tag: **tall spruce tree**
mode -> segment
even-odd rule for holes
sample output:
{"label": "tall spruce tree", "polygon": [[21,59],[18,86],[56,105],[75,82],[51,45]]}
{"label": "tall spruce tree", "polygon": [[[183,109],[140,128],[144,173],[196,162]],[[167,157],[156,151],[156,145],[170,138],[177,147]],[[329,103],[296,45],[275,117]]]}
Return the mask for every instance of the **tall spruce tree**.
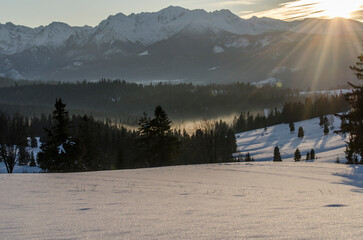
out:
{"label": "tall spruce tree", "polygon": [[310,154],[310,159],[313,160],[316,158],[315,155],[315,150],[313,149],[311,149]]}
{"label": "tall spruce tree", "polygon": [[[338,115],[342,119],[341,130],[335,132],[337,133],[349,133],[349,140],[347,143],[345,152],[348,163],[358,163],[358,156],[363,157],[363,85],[357,85],[347,82],[354,90],[345,95],[346,100],[350,106],[350,111],[344,114]],[[358,80],[363,80],[363,53],[358,58],[358,62],[356,62],[355,66],[351,66],[350,68],[353,72]]]}
{"label": "tall spruce tree", "polygon": [[299,127],[298,132],[298,136],[299,138],[303,138],[304,136],[304,131],[302,127]]}
{"label": "tall spruce tree", "polygon": [[139,158],[142,158],[144,162],[147,161],[149,166],[164,166],[169,165],[173,162],[174,155],[177,151],[176,150],[178,143],[176,137],[172,134],[171,127],[171,122],[168,117],[166,113],[159,104],[155,109],[154,114],[154,118],[150,119],[144,112],[144,116],[140,118],[139,122],[138,137],[138,142],[140,146],[140,154]]}
{"label": "tall spruce tree", "polygon": [[301,154],[298,148],[297,148],[294,154],[294,160],[296,161],[300,161],[301,159]]}
{"label": "tall spruce tree", "polygon": [[80,151],[79,146],[79,142],[70,135],[71,124],[68,113],[65,109],[66,105],[67,104],[63,104],[62,99],[57,99],[55,105],[55,109],[52,116],[54,121],[54,125],[51,130],[47,129],[48,136],[46,142],[42,145],[41,150],[38,155],[38,163],[41,168],[47,171],[54,172],[66,172],[83,170],[83,164],[79,155]]}
{"label": "tall spruce tree", "polygon": [[282,161],[279,148],[277,145],[274,149],[274,153],[273,160],[275,162],[280,162]]}

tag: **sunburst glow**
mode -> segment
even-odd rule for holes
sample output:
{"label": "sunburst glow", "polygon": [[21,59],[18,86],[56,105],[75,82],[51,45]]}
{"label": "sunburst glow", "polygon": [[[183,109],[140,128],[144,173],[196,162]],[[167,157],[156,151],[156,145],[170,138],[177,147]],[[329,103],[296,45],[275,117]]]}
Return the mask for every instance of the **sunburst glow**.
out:
{"label": "sunburst glow", "polygon": [[327,15],[329,17],[338,17],[349,18],[351,17],[351,13],[359,9],[361,4],[363,6],[363,2],[359,0],[322,0],[316,6],[317,10],[323,10],[323,14]]}

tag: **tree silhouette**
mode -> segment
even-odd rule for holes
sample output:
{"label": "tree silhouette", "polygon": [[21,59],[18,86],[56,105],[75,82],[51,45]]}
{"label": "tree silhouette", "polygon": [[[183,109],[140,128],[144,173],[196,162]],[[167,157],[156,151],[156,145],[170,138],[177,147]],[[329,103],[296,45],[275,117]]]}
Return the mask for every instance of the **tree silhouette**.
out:
{"label": "tree silhouette", "polygon": [[296,161],[300,161],[301,159],[301,154],[298,148],[297,148],[294,154],[294,160]]}
{"label": "tree silhouette", "polygon": [[298,132],[298,136],[299,138],[303,138],[304,136],[304,131],[302,127],[299,127]]}
{"label": "tree silhouette", "polygon": [[315,150],[313,149],[311,149],[310,154],[310,159],[313,160],[315,159]]}
{"label": "tree silhouette", "polygon": [[280,153],[279,148],[277,145],[274,149],[274,153],[273,160],[275,162],[280,162],[282,161]]}
{"label": "tree silhouette", "polygon": [[[335,132],[337,133],[349,133],[349,140],[347,143],[345,152],[348,163],[358,163],[358,156],[363,156],[363,85],[355,85],[348,82],[349,85],[353,87],[353,91],[346,94],[345,97],[351,108],[349,112],[344,114],[338,115],[342,119],[341,130]],[[358,62],[353,66],[350,67],[353,72],[356,76],[358,80],[363,80],[363,53],[358,58]]]}
{"label": "tree silhouette", "polygon": [[154,118],[150,119],[144,112],[144,116],[140,118],[139,123],[138,135],[139,137],[138,141],[141,149],[140,157],[148,161],[150,166],[162,166],[171,165],[173,158],[173,154],[176,153],[176,149],[178,144],[176,137],[172,135],[171,126],[171,122],[168,117],[166,113],[159,104],[155,109],[154,114]]}
{"label": "tree silhouette", "polygon": [[72,138],[70,134],[70,129],[71,125],[67,110],[65,110],[66,104],[63,104],[62,99],[56,99],[55,108],[52,117],[55,124],[50,131],[47,128],[48,136],[46,142],[42,145],[41,150],[42,150],[38,155],[38,163],[42,169],[52,172],[63,172],[76,171],[83,170],[83,164],[79,155],[80,152],[78,148],[78,141]]}

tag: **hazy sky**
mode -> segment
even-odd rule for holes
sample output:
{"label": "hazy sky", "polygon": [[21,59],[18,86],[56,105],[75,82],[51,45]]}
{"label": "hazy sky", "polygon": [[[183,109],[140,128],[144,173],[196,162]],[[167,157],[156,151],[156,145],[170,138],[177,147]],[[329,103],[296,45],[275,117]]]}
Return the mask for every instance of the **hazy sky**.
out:
{"label": "hazy sky", "polygon": [[307,17],[345,17],[363,21],[363,0],[218,0],[116,0],[0,0],[0,23],[12,22],[18,24],[34,27],[42,25],[46,25],[54,21],[61,21],[73,26],[80,26],[87,25],[94,26],[99,24],[99,22],[111,15],[121,12],[126,14],[158,11],[171,5],[175,6],[179,6],[190,9],[203,9],[210,11],[225,9],[229,9],[235,14],[247,19],[255,15],[259,17],[263,16],[287,20],[301,19]]}

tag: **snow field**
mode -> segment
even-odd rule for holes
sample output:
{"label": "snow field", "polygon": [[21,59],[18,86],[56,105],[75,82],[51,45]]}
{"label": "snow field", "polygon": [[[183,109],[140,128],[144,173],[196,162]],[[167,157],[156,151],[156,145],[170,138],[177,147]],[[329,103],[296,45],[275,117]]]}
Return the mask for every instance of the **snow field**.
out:
{"label": "snow field", "polygon": [[362,167],[330,163],[255,162],[207,165],[197,165],[117,171],[59,174],[32,174],[0,175],[1,188],[0,203],[0,239],[257,239],[360,239],[363,234],[362,214],[363,200]]}

